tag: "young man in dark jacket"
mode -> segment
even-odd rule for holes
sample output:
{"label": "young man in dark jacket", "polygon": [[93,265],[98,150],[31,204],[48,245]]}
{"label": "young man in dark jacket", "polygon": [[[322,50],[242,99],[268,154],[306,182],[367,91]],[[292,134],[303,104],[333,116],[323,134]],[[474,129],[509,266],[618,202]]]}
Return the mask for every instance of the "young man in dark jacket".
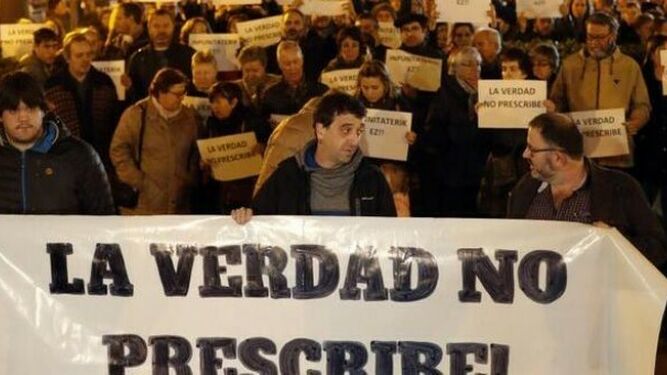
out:
{"label": "young man in dark jacket", "polygon": [[90,145],[79,139],[71,136],[66,128],[56,116],[46,112],[47,106],[43,91],[35,79],[25,72],[16,72],[4,76],[0,81],[0,113],[2,117],[2,131],[0,135],[0,205],[0,214],[114,214],[115,210],[104,168],[98,155]]}
{"label": "young man in dark jacket", "polygon": [[384,177],[378,168],[365,160],[358,147],[363,131],[362,119],[367,111],[358,100],[346,94],[336,93],[323,97],[314,112],[314,127],[316,139],[308,143],[297,155],[282,162],[256,195],[252,205],[252,209],[244,208],[232,211],[232,217],[239,223],[244,223],[251,219],[253,213],[268,215],[317,215],[358,216],[397,216],[391,192]]}

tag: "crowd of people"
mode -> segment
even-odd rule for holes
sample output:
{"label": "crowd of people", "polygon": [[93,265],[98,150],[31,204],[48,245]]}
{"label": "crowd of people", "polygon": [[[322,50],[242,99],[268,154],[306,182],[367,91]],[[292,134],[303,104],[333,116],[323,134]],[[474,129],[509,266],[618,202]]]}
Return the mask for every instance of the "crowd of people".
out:
{"label": "crowd of people", "polygon": [[[570,0],[561,5],[561,18],[536,17],[517,11],[515,2],[491,1],[488,25],[438,22],[443,11],[434,0],[351,0],[339,16],[305,15],[300,0],[282,6],[272,0],[245,6],[213,5],[207,2],[183,1],[159,5],[121,1],[111,7],[84,0],[78,10],[79,27],[72,29],[65,0],[49,0],[45,26],[34,33],[33,51],[25,56],[2,56],[0,102],[4,130],[0,144],[2,213],[158,214],[230,214],[243,223],[255,213],[445,217],[515,217],[576,221],[617,227],[657,265],[665,261],[666,236],[651,207],[667,209],[667,107],[663,90],[664,66],[660,52],[667,49],[667,1],[607,0]],[[478,126],[478,81],[495,79],[547,81],[546,114],[514,129],[483,129]],[[258,144],[252,152],[264,156],[260,176],[225,182],[216,181],[197,149],[196,140],[254,131]],[[596,159],[584,158],[580,135],[570,119],[558,113],[624,108],[630,154]],[[281,41],[268,47],[242,44],[237,54],[238,68],[222,72],[212,51],[195,50],[188,44],[193,33],[236,33],[239,22],[281,15]],[[359,147],[366,109],[409,112],[413,122],[403,141],[410,148],[405,162],[362,157]],[[384,61],[391,48],[443,61],[438,92],[429,92],[392,80]],[[359,69],[355,96],[338,93],[322,83],[321,74],[342,69]],[[111,77],[93,66],[94,61],[124,60],[123,101]],[[193,108],[182,104],[186,96],[208,98],[211,115],[205,119]],[[386,28],[398,29],[400,41],[387,37]]]}

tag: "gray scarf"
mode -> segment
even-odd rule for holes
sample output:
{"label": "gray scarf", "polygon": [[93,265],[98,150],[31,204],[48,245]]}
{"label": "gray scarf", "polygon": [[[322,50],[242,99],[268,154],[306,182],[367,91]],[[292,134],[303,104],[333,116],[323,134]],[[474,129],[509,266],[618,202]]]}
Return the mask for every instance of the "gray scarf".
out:
{"label": "gray scarf", "polygon": [[298,164],[306,171],[310,173],[310,203],[312,214],[331,215],[350,215],[351,211],[349,194],[353,183],[355,173],[363,158],[363,154],[358,150],[354,155],[351,161],[337,168],[331,169],[322,168],[317,165],[314,158],[316,143],[316,139],[307,144],[296,156]]}

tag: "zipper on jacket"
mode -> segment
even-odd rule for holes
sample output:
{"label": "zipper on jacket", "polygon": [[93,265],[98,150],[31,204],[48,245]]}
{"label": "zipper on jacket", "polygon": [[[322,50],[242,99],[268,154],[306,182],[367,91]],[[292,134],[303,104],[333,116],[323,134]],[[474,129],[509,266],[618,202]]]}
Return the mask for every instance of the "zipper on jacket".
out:
{"label": "zipper on jacket", "polygon": [[22,193],[21,191],[22,207],[22,211],[24,214],[27,213],[27,195],[26,188],[27,184],[26,171],[26,153],[22,151],[21,156],[21,185]]}
{"label": "zipper on jacket", "polygon": [[596,110],[599,109],[600,86],[601,73],[601,69],[600,60],[596,60],[597,64],[597,80],[596,99],[596,104],[595,108]]}

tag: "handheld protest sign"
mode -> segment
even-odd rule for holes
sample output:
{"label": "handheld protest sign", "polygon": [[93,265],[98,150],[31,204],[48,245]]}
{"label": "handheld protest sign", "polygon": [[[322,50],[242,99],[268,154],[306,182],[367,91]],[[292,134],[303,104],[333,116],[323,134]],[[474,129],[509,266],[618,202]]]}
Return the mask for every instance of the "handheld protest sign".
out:
{"label": "handheld protest sign", "polygon": [[215,57],[218,71],[235,71],[240,69],[240,64],[236,56],[237,52],[240,47],[240,38],[238,34],[208,34],[196,33],[189,36],[189,45],[194,49],[198,51],[210,51]]}
{"label": "handheld protest sign", "polygon": [[198,140],[197,143],[202,159],[211,166],[214,178],[219,181],[230,181],[258,175],[261,167],[262,159],[260,155],[254,152],[257,142],[254,132],[248,132],[234,135],[213,138]]}
{"label": "handheld protest sign", "polygon": [[563,16],[560,12],[560,7],[562,4],[562,0],[517,0],[516,5],[516,10],[517,14],[524,13],[526,17],[530,19],[537,18],[559,18]]}
{"label": "handheld protest sign", "polygon": [[346,8],[347,0],[305,0],[303,4],[299,9],[306,15],[335,16],[344,15],[348,13],[348,10]]}
{"label": "handheld protest sign", "polygon": [[490,10],[491,4],[489,0],[437,0],[436,4],[439,15],[438,20],[440,22],[456,23],[457,22],[467,22],[475,24],[487,24],[489,21],[489,17],[487,13]]}
{"label": "handheld protest sign", "polygon": [[394,49],[399,48],[402,42],[401,38],[400,31],[392,22],[378,22],[378,32],[379,42],[383,45],[389,48]]}
{"label": "handheld protest sign", "polygon": [[366,156],[375,158],[402,161],[407,161],[408,145],[405,134],[411,130],[412,120],[412,114],[405,112],[391,111],[372,109],[367,109],[366,117],[363,120],[365,131],[360,146]]}
{"label": "handheld protest sign", "polygon": [[573,120],[584,137],[584,154],[589,157],[593,158],[615,156],[626,155],[630,153],[627,131],[624,124],[625,120],[625,113],[623,107],[618,109],[589,111],[572,112],[568,114]]}
{"label": "handheld protest sign", "polygon": [[438,90],[441,82],[442,64],[442,59],[430,58],[405,52],[401,50],[387,50],[385,61],[386,68],[393,82],[399,86],[406,83],[419,90],[434,92]]}
{"label": "handheld protest sign", "polygon": [[357,85],[359,69],[343,69],[341,70],[336,70],[328,72],[323,72],[321,75],[321,82],[329,87],[346,93],[353,96],[357,91],[358,85]]}
{"label": "handheld protest sign", "polygon": [[31,53],[33,46],[33,33],[39,29],[46,26],[43,24],[0,24],[0,47],[2,51],[2,56],[7,57],[13,57],[18,60],[24,55]]}
{"label": "handheld protest sign", "polygon": [[117,60],[115,61],[93,61],[92,64],[95,68],[108,75],[112,80],[116,89],[117,95],[119,100],[125,100],[126,88],[121,84],[121,79],[125,71],[125,60]]}
{"label": "handheld protest sign", "polygon": [[237,31],[242,40],[245,45],[255,45],[265,47],[278,43],[281,38],[281,31],[282,15],[267,17],[259,19],[237,23]]}
{"label": "handheld protest sign", "polygon": [[529,80],[480,80],[478,84],[478,91],[479,99],[477,108],[478,112],[478,124],[480,128],[527,128],[530,121],[538,115],[547,112],[544,103],[547,97],[547,85],[545,81]]}

